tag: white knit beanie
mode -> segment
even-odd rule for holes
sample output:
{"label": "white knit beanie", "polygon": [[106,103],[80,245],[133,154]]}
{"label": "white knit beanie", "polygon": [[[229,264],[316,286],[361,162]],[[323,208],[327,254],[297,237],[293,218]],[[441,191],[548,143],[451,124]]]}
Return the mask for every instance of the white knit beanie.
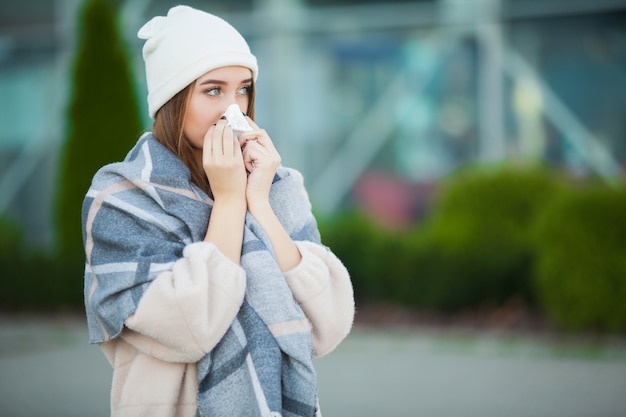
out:
{"label": "white knit beanie", "polygon": [[239,32],[227,22],[217,16],[186,6],[177,6],[170,9],[166,17],[158,16],[151,19],[138,31],[138,38],[146,40],[142,50],[145,64],[148,93],[147,99],[150,117],[154,118],[157,111],[169,100],[188,85],[204,74],[214,69],[227,66],[241,66],[249,68],[252,72],[252,77],[256,81],[258,74],[257,59],[251,54],[248,44]]}

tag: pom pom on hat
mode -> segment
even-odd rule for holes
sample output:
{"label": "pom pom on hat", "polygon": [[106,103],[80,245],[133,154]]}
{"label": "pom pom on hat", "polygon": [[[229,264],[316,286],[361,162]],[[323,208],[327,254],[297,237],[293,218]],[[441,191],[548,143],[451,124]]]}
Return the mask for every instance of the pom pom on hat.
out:
{"label": "pom pom on hat", "polygon": [[202,75],[214,69],[229,66],[242,66],[251,69],[253,79],[257,80],[258,72],[257,59],[251,54],[248,44],[239,32],[227,22],[217,16],[186,6],[177,6],[170,9],[167,15],[154,17],[139,30],[138,38],[146,40],[142,51],[145,64],[148,93],[148,104],[150,117],[154,118],[157,111],[171,98]]}

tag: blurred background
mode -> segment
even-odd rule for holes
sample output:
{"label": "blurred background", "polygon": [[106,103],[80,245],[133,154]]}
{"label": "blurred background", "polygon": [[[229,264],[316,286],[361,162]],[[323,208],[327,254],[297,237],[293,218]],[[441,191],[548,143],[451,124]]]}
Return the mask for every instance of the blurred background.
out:
{"label": "blurred background", "polygon": [[[357,321],[370,331],[357,331],[337,357],[343,362],[322,362],[320,379],[342,381],[340,387],[368,380],[358,354],[373,353],[380,363],[393,363],[387,353],[394,352],[399,372],[412,360],[415,376],[426,366],[436,374],[439,363],[423,359],[443,347],[465,355],[468,338],[414,339],[414,332],[368,338],[372,331],[392,324],[422,329],[446,327],[512,331],[530,341],[539,334],[582,337],[585,348],[567,338],[565,351],[582,364],[592,343],[592,360],[609,357],[612,363],[595,362],[616,371],[625,365],[626,292],[626,0],[367,0],[190,0],[185,3],[223,17],[244,34],[259,62],[256,122],[270,133],[286,164],[302,171],[324,240],[350,269],[357,301]],[[0,310],[1,364],[7,378],[19,367],[11,354],[40,345],[85,344],[82,318],[83,253],[80,228],[81,202],[95,171],[105,163],[121,160],[143,131],[150,130],[143,63],[137,31],[152,16],[163,15],[178,2],[162,0],[23,0],[0,3]],[[555,395],[585,401],[594,415],[617,416],[626,414],[626,403],[618,393],[626,387],[626,372],[609,375],[603,367],[592,381],[583,379],[595,371],[574,366],[576,376],[560,371],[548,381],[581,383]],[[398,412],[377,408],[372,388],[351,393],[362,409],[337,396],[333,415],[417,415],[590,415],[577,403],[548,410],[538,403],[536,413],[513,413],[505,395],[498,413],[469,400],[441,413],[415,413],[411,400]],[[471,338],[481,357],[494,353],[535,358],[554,355],[552,348]],[[525,387],[503,385],[512,392],[543,391],[541,366],[532,361],[501,368],[509,376],[538,368]],[[75,318],[48,331],[32,321],[14,321],[18,314],[69,312]],[[457,380],[457,393],[490,395],[488,391],[476,393],[470,378],[451,373],[447,381]],[[586,401],[589,386],[612,388]],[[27,415],[27,397],[13,409],[16,415]],[[26,390],[31,382],[14,385],[14,395]],[[446,400],[439,394],[427,398],[438,405]],[[493,376],[491,388],[501,386],[500,375]],[[490,364],[473,361],[477,373]],[[428,392],[429,381],[412,381]],[[342,392],[326,386],[326,396]],[[337,380],[342,365],[351,367]],[[0,397],[0,412],[8,402]]]}
{"label": "blurred background", "polygon": [[[393,223],[412,224],[418,217],[428,189],[447,175],[466,165],[537,160],[579,175],[596,175],[607,179],[622,178],[626,154],[626,0],[421,0],[415,1],[235,0],[186,2],[224,17],[243,33],[260,61],[257,118],[279,145],[285,163],[304,172],[316,209],[324,215],[356,204]],[[18,219],[28,244],[47,247],[53,243],[52,209],[60,150],[68,135],[67,111],[72,83],[71,69],[77,43],[80,0],[25,0],[0,4],[0,212]],[[152,16],[165,14],[175,2],[162,0],[110,0],[116,7],[119,31],[125,44],[143,128],[150,129],[145,100],[146,92],[140,40],[136,38],[137,29]]]}
{"label": "blurred background", "polygon": [[[440,312],[455,312],[507,306],[548,315],[565,327],[625,329],[626,311],[607,298],[625,295],[623,183],[626,152],[626,0],[431,0],[411,1],[239,0],[226,2],[190,0],[189,4],[222,16],[242,32],[260,61],[256,121],[270,133],[287,164],[302,171],[326,241],[351,268],[359,301],[369,305],[387,303]],[[122,159],[142,131],[152,128],[147,112],[145,78],[137,29],[154,15],[165,15],[174,2],[161,0],[28,0],[0,5],[0,243],[3,250],[3,279],[8,282],[0,305],[12,308],[80,306],[81,267],[80,205],[94,171],[104,164]],[[593,305],[573,314],[570,310],[576,296]]]}
{"label": "blurred background", "polygon": [[[190,0],[189,4],[224,17],[245,35],[260,63],[256,121],[271,134],[286,164],[302,171],[325,239],[351,270],[358,301],[364,306],[391,306],[445,314],[504,309],[515,318],[547,317],[552,324],[569,329],[623,331],[626,327],[626,309],[621,301],[626,294],[624,172],[626,157],[626,0],[422,0],[418,1],[234,0],[226,2]],[[80,205],[94,171],[105,163],[121,160],[142,132],[152,127],[147,113],[145,79],[138,28],[153,15],[164,15],[175,2],[160,0],[25,0],[0,4],[0,239],[4,288],[0,306],[9,309],[81,308],[82,244],[80,237]]]}

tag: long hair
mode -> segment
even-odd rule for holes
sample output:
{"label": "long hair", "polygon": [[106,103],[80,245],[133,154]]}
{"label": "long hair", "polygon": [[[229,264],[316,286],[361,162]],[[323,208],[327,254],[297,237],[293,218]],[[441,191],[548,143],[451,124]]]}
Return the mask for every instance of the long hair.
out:
{"label": "long hair", "polygon": [[[209,181],[203,167],[194,154],[194,150],[189,141],[184,135],[183,129],[186,111],[189,103],[194,81],[178,93],[162,106],[156,113],[152,131],[153,134],[157,140],[176,155],[190,170],[192,182],[199,187],[211,197],[213,197]],[[255,87],[253,82],[249,91],[249,101],[246,113],[250,118],[254,120]]]}

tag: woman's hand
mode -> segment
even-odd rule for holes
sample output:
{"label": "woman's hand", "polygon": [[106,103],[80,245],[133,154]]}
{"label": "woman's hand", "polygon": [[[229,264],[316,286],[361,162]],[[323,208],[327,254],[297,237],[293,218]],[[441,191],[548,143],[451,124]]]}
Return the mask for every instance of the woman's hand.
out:
{"label": "woman's hand", "polygon": [[236,201],[245,199],[246,191],[246,172],[243,160],[242,151],[237,141],[231,128],[227,126],[226,120],[219,120],[217,124],[209,128],[205,135],[202,154],[202,159],[203,167],[208,178],[214,200]]}
{"label": "woman's hand", "polygon": [[287,271],[292,269],[300,263],[301,255],[297,247],[279,220],[269,202],[270,190],[277,170],[281,162],[281,158],[265,130],[259,128],[251,119],[246,118],[253,130],[239,135],[239,141],[243,154],[243,159],[246,169],[249,173],[246,192],[247,209],[261,225],[269,238],[279,266],[282,271]]}
{"label": "woman's hand", "polygon": [[245,132],[240,135],[238,140],[241,147],[246,171],[249,171],[246,190],[246,197],[248,208],[253,214],[257,207],[269,204],[269,194],[272,183],[277,170],[281,162],[281,158],[278,152],[274,146],[271,139],[265,130],[261,129],[247,116],[247,121],[254,130]]}
{"label": "woman's hand", "polygon": [[207,175],[213,196],[214,202],[206,234],[204,240],[214,244],[219,248],[221,252],[237,264],[240,262],[246,206],[246,171],[244,166],[242,152],[232,130],[224,120],[219,120],[217,124],[209,128],[204,137],[202,156],[203,167]]}

